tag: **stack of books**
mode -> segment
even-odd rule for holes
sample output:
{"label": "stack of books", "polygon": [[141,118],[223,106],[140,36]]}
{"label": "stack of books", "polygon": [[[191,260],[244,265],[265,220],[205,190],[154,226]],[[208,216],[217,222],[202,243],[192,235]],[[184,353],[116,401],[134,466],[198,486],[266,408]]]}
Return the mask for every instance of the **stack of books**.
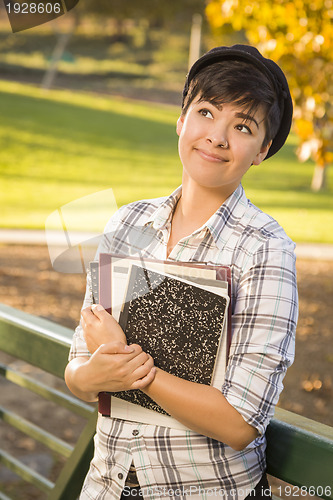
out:
{"label": "stack of books", "polygon": [[[100,303],[118,321],[125,333],[128,344],[136,343],[140,345],[144,351],[152,356],[156,366],[178,377],[194,382],[221,388],[224,378],[231,338],[230,269],[225,266],[215,266],[202,263],[162,261],[102,253],[99,257],[99,262],[92,262],[90,268],[94,303]],[[99,411],[104,415],[163,426],[184,429],[184,426],[171,417],[155,402],[141,391],[132,390],[114,393],[99,393]]]}

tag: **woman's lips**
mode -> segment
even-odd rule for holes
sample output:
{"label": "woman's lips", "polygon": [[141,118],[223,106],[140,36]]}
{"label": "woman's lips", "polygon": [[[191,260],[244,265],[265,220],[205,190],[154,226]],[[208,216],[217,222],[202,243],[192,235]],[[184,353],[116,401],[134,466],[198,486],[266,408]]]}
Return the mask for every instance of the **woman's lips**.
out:
{"label": "woman's lips", "polygon": [[212,162],[223,162],[227,161],[226,159],[209,151],[197,148],[194,148],[195,150],[204,160]]}

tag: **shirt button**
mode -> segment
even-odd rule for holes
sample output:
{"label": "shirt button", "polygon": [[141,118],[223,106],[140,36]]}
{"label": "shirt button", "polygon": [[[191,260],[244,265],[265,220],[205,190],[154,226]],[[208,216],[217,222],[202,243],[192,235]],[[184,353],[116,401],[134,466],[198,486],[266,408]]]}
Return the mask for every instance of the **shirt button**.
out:
{"label": "shirt button", "polygon": [[139,434],[139,430],[136,429],[132,431],[132,435],[134,436],[138,436]]}
{"label": "shirt button", "polygon": [[119,472],[118,477],[121,481],[123,479],[123,475],[124,474],[120,473]]}

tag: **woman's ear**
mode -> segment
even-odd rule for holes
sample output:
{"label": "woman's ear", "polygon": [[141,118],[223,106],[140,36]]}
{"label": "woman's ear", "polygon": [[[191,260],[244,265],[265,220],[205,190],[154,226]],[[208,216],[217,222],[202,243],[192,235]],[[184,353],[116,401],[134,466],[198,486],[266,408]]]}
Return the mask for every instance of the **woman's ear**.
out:
{"label": "woman's ear", "polygon": [[181,131],[184,123],[184,117],[185,119],[184,115],[180,115],[180,116],[177,121],[176,131],[178,136],[180,136]]}
{"label": "woman's ear", "polygon": [[266,146],[262,146],[259,152],[254,159],[252,164],[254,165],[258,165],[264,160],[267,155],[272,143],[272,139]]}

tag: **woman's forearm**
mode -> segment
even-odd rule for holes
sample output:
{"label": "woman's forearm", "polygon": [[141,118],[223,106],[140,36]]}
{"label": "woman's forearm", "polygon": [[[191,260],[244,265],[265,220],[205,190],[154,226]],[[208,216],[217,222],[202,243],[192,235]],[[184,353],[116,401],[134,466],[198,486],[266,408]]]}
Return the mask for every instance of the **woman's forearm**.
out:
{"label": "woman's forearm", "polygon": [[72,393],[80,399],[88,402],[92,402],[97,401],[98,397],[98,392],[91,390],[90,389],[85,381],[85,377],[87,373],[87,363],[90,359],[87,357],[79,357],[81,358],[76,358],[70,361],[66,368],[65,373],[65,380],[68,387]]}
{"label": "woman's forearm", "polygon": [[156,375],[154,381],[148,386],[143,391],[161,406],[173,417],[191,429],[199,433],[225,443],[235,449],[240,450],[244,448],[258,436],[256,429],[246,423],[240,413],[231,406],[219,390],[211,386],[190,382],[167,373],[162,370],[157,369]]}

